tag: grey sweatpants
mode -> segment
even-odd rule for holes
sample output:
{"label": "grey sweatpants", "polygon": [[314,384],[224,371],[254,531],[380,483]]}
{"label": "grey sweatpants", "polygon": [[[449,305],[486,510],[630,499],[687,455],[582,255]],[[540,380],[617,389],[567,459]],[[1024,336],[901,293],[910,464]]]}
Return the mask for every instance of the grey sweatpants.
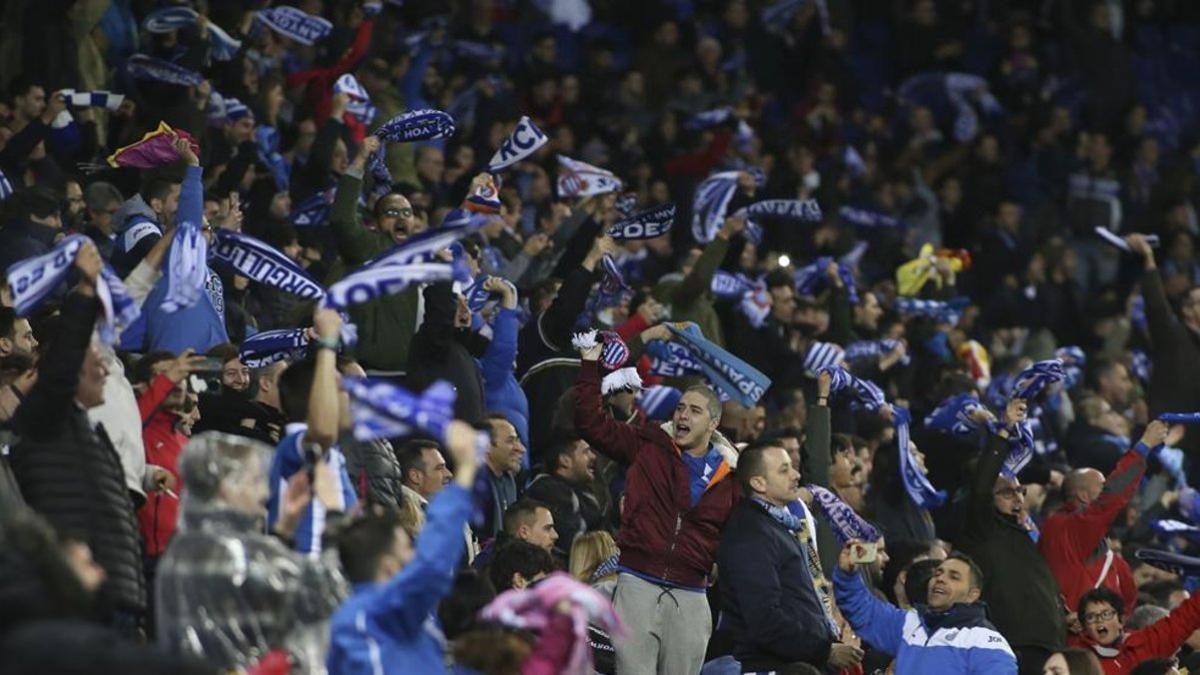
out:
{"label": "grey sweatpants", "polygon": [[705,593],[656,585],[633,575],[622,573],[618,578],[614,599],[615,609],[628,629],[626,637],[615,641],[617,675],[694,675],[701,670],[712,626],[709,607]]}

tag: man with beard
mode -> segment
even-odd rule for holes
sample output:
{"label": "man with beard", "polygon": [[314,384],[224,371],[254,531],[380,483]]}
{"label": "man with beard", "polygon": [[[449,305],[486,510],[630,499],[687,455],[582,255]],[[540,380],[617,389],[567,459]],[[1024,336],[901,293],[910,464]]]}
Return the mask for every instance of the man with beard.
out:
{"label": "man with beard", "polygon": [[599,502],[591,491],[596,459],[595,453],[587,443],[575,436],[564,437],[547,455],[544,472],[536,476],[526,489],[525,497],[545,503],[553,516],[554,526],[558,536],[552,552],[564,563],[568,558],[572,543],[577,536],[602,527],[604,517]]}
{"label": "man with beard", "polygon": [[212,430],[248,437],[268,443],[278,443],[284,423],[278,400],[278,378],[285,364],[279,363],[263,368],[260,376],[256,378],[241,360],[238,347],[228,342],[214,347],[208,351],[207,356],[220,362],[219,374],[220,390],[201,393],[199,397],[200,419],[195,428],[196,433]]}

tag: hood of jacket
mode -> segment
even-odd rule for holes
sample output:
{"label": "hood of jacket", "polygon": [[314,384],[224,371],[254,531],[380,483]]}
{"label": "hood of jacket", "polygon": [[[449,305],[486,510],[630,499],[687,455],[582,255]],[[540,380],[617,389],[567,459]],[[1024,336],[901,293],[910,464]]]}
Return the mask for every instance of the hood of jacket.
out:
{"label": "hood of jacket", "polygon": [[158,215],[144,200],[140,194],[136,194],[124,202],[113,215],[114,231],[119,232],[123,231],[131,217],[139,215],[143,216],[156,223],[158,222]]}
{"label": "hood of jacket", "polygon": [[931,634],[936,631],[942,629],[952,630],[958,628],[967,628],[989,623],[988,609],[986,603],[979,601],[973,603],[957,603],[945,610],[940,611],[934,610],[926,605],[917,605],[917,610],[923,622]]}

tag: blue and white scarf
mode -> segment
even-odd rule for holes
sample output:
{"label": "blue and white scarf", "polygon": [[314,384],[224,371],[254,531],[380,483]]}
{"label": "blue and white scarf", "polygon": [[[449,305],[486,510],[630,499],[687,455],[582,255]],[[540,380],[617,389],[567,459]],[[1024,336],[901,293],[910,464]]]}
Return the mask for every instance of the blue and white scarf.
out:
{"label": "blue and white scarf", "polygon": [[[79,250],[90,241],[86,236],[77,234],[66,237],[48,253],[20,261],[10,266],[7,272],[7,279],[11,289],[14,309],[19,317],[29,316],[54,290],[68,278]],[[105,265],[97,282],[97,294],[103,309],[103,317],[98,327],[99,336],[105,344],[114,344],[120,331],[137,319],[140,309],[130,296],[118,277]]]}
{"label": "blue and white scarf", "polygon": [[194,25],[200,16],[196,11],[188,7],[165,7],[154,11],[147,15],[143,22],[142,27],[148,32],[154,34],[164,34]]}
{"label": "blue and white scarf", "polygon": [[881,536],[877,529],[870,523],[858,515],[855,511],[832,492],[826,488],[811,484],[806,487],[813,496],[815,505],[832,530],[840,545],[844,546],[851,541],[873,542],[879,540]]}
{"label": "blue and white scarf", "polygon": [[1163,422],[1169,424],[1200,424],[1200,412],[1195,412],[1191,413],[1164,413],[1159,415],[1158,419]]}
{"label": "blue and white scarf", "polygon": [[398,293],[413,284],[420,284],[453,279],[454,269],[450,264],[428,263],[412,263],[405,265],[383,264],[364,267],[348,275],[330,287],[323,301],[323,305],[341,310],[353,305],[360,304]]}
{"label": "blue and white scarf", "polygon": [[1192,524],[1172,519],[1162,519],[1153,521],[1152,528],[1155,532],[1170,537],[1182,535],[1194,539],[1200,539],[1200,527]]}
{"label": "blue and white scarf", "polygon": [[973,394],[965,393],[944,400],[925,418],[924,423],[927,429],[944,433],[963,436],[968,435],[979,426],[972,418],[972,413],[986,408]]}
{"label": "blue and white scarf", "polygon": [[221,61],[229,61],[236,57],[242,46],[242,41],[234,38],[218,25],[211,22],[208,25],[210,54],[212,58]]}
{"label": "blue and white scarf", "polygon": [[134,79],[149,80],[181,86],[198,86],[203,83],[204,77],[199,73],[167,61],[142,54],[134,54],[128,60],[126,66],[126,73]]}
{"label": "blue and white scarf", "polygon": [[719,108],[701,112],[694,115],[684,122],[684,128],[690,130],[701,130],[710,128],[721,124],[728,120],[733,113],[733,108],[729,106]]}
{"label": "blue and white scarf", "polygon": [[373,122],[379,111],[372,105],[370,95],[351,73],[345,73],[336,80],[333,89],[335,93],[345,93],[349,99],[346,110],[366,126]]}
{"label": "blue and white scarf", "polygon": [[[1035,453],[1033,432],[1032,425],[1027,419],[1015,425],[1015,434],[1010,432],[1008,440],[1009,452],[1001,467],[1000,474],[1015,479],[1020,472],[1032,459]],[[997,434],[1004,427],[1000,421],[993,421],[988,423],[988,428],[993,434]],[[1128,447],[1127,442],[1122,442],[1120,447]]]}
{"label": "blue and white scarf", "polygon": [[1065,346],[1058,348],[1055,352],[1055,357],[1063,362],[1064,382],[1067,389],[1072,389],[1081,381],[1084,368],[1087,362],[1087,356],[1079,346]]}
{"label": "blue and white scarf", "polygon": [[824,368],[838,365],[844,360],[846,352],[838,345],[834,343],[814,341],[806,352],[803,363],[805,371],[811,376],[815,376]]}
{"label": "blue and white scarf", "polygon": [[753,407],[771,385],[770,378],[739,358],[730,353],[704,337],[698,326],[689,322],[682,330],[677,325],[667,324],[675,340],[687,348],[699,363],[707,379],[717,389],[723,391],[740,404],[746,407]]}
{"label": "blue and white scarf", "polygon": [[560,170],[557,182],[557,189],[560,199],[570,199],[618,192],[624,188],[623,182],[610,171],[563,155],[557,155]]}
{"label": "blue and white scarf", "polygon": [[805,222],[820,222],[822,218],[822,212],[818,203],[815,199],[772,199],[755,202],[738,212],[754,219],[764,219],[773,218]]}
{"label": "blue and white scarf", "polygon": [[462,212],[457,208],[448,215],[442,226],[412,236],[367,262],[363,267],[372,267],[410,264],[416,262],[432,262],[439,251],[452,247],[458,240],[478,231],[486,221],[468,214],[460,219],[452,219],[456,212]]}
{"label": "blue and white scarf", "polygon": [[296,8],[288,6],[278,6],[257,12],[256,18],[261,21],[275,32],[302,44],[310,46],[327,36],[333,29],[332,23],[322,17],[310,15]]}
{"label": "blue and white scarf", "polygon": [[1153,369],[1153,364],[1152,360],[1144,350],[1132,350],[1131,355],[1131,371],[1143,384],[1148,385],[1152,375]]}
{"label": "blue and white scarf", "polygon": [[79,92],[72,89],[67,89],[62,92],[70,106],[79,108],[86,107],[97,107],[104,108],[110,111],[116,111],[125,99],[124,95],[102,90],[88,91]]}
{"label": "blue and white scarf", "polygon": [[0,171],[0,201],[3,201],[12,196],[14,191],[11,183],[3,171]]}
{"label": "blue and white scarf", "polygon": [[831,377],[831,383],[830,390],[831,394],[845,392],[853,397],[851,402],[854,407],[872,411],[877,411],[886,404],[886,399],[881,389],[871,381],[859,378],[853,375],[842,366],[834,364],[820,368],[817,374],[828,373]]}
{"label": "blue and white scarf", "polygon": [[327,222],[336,190],[336,188],[322,191],[312,195],[294,206],[289,216],[290,223],[298,227],[309,227],[321,225]]}
{"label": "blue and white scarf", "polygon": [[[852,362],[882,357],[895,350],[900,344],[899,340],[891,339],[867,340],[853,342],[845,347],[845,361]],[[900,364],[907,365],[912,361],[907,353],[900,360]]]}
{"label": "blue and white scarf", "polygon": [[[794,272],[793,277],[797,294],[807,296],[815,296],[823,290],[830,281],[827,271],[829,265],[834,259],[830,256],[822,256],[806,266],[799,268]],[[845,265],[838,262],[838,274],[845,288],[850,304],[857,304],[859,300],[856,284],[852,270]]]}
{"label": "blue and white scarf", "polygon": [[753,291],[755,287],[753,282],[742,274],[734,274],[723,271],[717,271],[713,277],[710,289],[716,299],[723,300],[734,300],[741,299],[744,295]]}
{"label": "blue and white scarf", "polygon": [[618,221],[609,229],[608,234],[614,239],[619,241],[652,239],[669,233],[675,219],[676,207],[673,203],[657,207],[642,211],[634,215],[626,217]]}
{"label": "blue and white scarf", "polygon": [[845,206],[838,210],[839,216],[843,221],[859,227],[874,228],[895,228],[904,226],[903,221],[875,210]]}
{"label": "blue and white scarf", "polygon": [[663,377],[680,378],[703,373],[703,368],[700,362],[692,356],[691,352],[684,346],[670,342],[655,340],[645,345],[645,353],[652,358],[649,369],[651,374]]}
{"label": "blue and white scarf", "polygon": [[325,292],[319,283],[293,261],[270,245],[249,236],[220,228],[217,232],[217,242],[213,250],[213,258],[228,265],[242,275],[254,281],[295,295],[306,300],[315,300],[323,297]]}
{"label": "blue and white scarf", "polygon": [[308,328],[298,328],[296,329],[281,329],[257,333],[243,341],[239,349],[239,358],[248,368],[261,368],[280,361],[301,359],[305,355],[310,341]]}
{"label": "blue and white scarf", "polygon": [[802,531],[804,527],[804,519],[793,513],[785,506],[780,506],[773,504],[758,496],[754,496],[750,498],[760,506],[774,519],[780,524],[791,532],[794,533]]}
{"label": "blue and white scarf", "polygon": [[704,243],[711,241],[724,223],[729,204],[736,192],[739,171],[727,171],[710,175],[697,187],[693,201],[692,233],[697,242]]}
{"label": "blue and white scarf", "polygon": [[454,119],[448,113],[433,109],[419,109],[405,112],[384,123],[374,133],[380,140],[390,143],[423,141],[451,137],[456,131]]}
{"label": "blue and white scarf", "polygon": [[439,439],[444,436],[446,428],[454,418],[454,404],[457,396],[454,387],[444,380],[437,381],[419,395],[384,380],[369,378],[344,378],[344,387],[350,396],[354,437],[361,442],[407,435],[416,430],[424,431]]}
{"label": "blue and white scarf", "polygon": [[1142,548],[1135,553],[1136,558],[1154,567],[1159,568],[1186,578],[1194,578],[1200,576],[1200,558],[1164,551]]}
{"label": "blue and white scarf", "polygon": [[532,121],[528,116],[523,116],[519,121],[509,137],[504,140],[499,148],[490,160],[487,171],[491,173],[497,173],[527,158],[548,142],[548,137]]}
{"label": "blue and white scarf", "polygon": [[169,251],[169,274],[167,294],[161,306],[162,311],[169,314],[177,312],[181,309],[194,307],[204,293],[208,275],[207,259],[208,245],[199,224],[191,221],[183,221],[177,228]]}
{"label": "blue and white scarf", "polygon": [[614,207],[623,217],[627,218],[631,216],[636,208],[638,200],[638,196],[636,192],[626,192],[618,197],[614,203]]}
{"label": "blue and white scarf", "polygon": [[893,405],[893,423],[895,427],[897,444],[899,454],[901,477],[906,491],[915,504],[924,509],[931,509],[939,507],[945,503],[947,495],[945,491],[936,490],[929,481],[926,475],[917,465],[911,451],[909,428],[911,417],[907,410]]}
{"label": "blue and white scarf", "polygon": [[451,45],[452,50],[456,56],[471,59],[482,62],[498,61],[503,59],[504,55],[504,48],[477,41],[455,40]]}
{"label": "blue and white scarf", "polygon": [[970,303],[968,298],[956,298],[949,301],[924,300],[900,296],[895,298],[893,306],[898,313],[905,316],[919,316],[931,318],[940,323],[957,324],[961,316],[961,309]]}
{"label": "blue and white scarf", "polygon": [[[1113,246],[1125,252],[1132,252],[1132,248],[1128,244],[1125,239],[1114,234],[1104,227],[1097,225],[1094,229],[1095,233]],[[1148,235],[1142,235],[1148,245],[1156,249],[1160,244],[1159,235],[1150,234]]]}
{"label": "blue and white scarf", "polygon": [[1049,384],[1062,381],[1065,377],[1063,363],[1059,358],[1035,363],[1020,373],[1016,379],[1009,397],[1013,399],[1032,400]]}

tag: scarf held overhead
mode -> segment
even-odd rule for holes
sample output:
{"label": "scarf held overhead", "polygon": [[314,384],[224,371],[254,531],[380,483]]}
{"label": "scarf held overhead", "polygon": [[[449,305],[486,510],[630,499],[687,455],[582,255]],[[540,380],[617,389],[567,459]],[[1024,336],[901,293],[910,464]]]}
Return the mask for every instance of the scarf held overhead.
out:
{"label": "scarf held overhead", "polygon": [[674,339],[687,348],[699,363],[706,377],[714,386],[745,407],[753,407],[762,397],[771,384],[770,378],[742,360],[705,338],[696,324],[689,323],[682,327],[672,324],[667,325]]}

